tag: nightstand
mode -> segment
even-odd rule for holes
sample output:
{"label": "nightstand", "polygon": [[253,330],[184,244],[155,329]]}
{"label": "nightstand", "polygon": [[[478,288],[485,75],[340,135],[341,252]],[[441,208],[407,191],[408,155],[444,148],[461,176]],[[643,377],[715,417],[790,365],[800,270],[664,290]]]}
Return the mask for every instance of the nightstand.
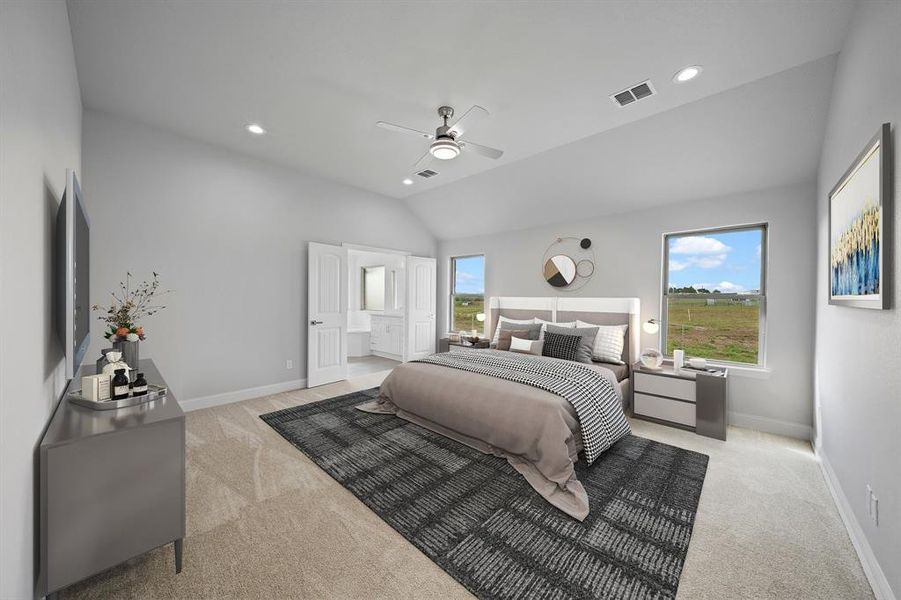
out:
{"label": "nightstand", "polygon": [[439,352],[448,352],[455,348],[463,347],[467,348],[484,349],[488,349],[490,346],[490,340],[486,338],[480,339],[478,343],[472,344],[461,341],[450,341],[449,338],[440,338],[438,348]]}
{"label": "nightstand", "polygon": [[632,416],[643,419],[695,431],[697,434],[726,440],[727,416],[728,371],[724,368],[712,368],[707,371],[699,371],[683,368],[677,373],[669,363],[658,370],[648,369],[639,362],[632,366],[631,387],[633,391]]}

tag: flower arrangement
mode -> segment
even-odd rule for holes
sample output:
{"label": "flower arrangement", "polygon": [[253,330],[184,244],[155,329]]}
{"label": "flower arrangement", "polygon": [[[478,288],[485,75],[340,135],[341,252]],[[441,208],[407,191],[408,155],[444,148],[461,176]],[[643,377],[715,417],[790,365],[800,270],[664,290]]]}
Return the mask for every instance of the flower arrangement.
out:
{"label": "flower arrangement", "polygon": [[132,287],[132,274],[127,272],[126,281],[120,282],[118,292],[111,292],[112,301],[109,306],[92,305],[92,310],[105,312],[97,318],[109,325],[109,330],[103,336],[111,342],[124,341],[136,341],[145,339],[144,327],[136,324],[141,319],[155,314],[167,306],[155,303],[159,297],[171,292],[171,290],[159,290],[159,273],[153,272],[152,280],[139,283],[136,287]]}

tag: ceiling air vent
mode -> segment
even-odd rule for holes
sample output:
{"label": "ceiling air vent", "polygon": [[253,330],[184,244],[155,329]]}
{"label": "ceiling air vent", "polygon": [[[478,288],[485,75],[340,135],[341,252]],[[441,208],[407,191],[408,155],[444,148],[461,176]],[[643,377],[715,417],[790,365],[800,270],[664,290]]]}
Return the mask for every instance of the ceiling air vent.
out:
{"label": "ceiling air vent", "polygon": [[642,99],[653,95],[656,93],[650,81],[648,80],[630,88],[611,95],[610,97],[618,106],[623,107]]}
{"label": "ceiling air vent", "polygon": [[438,173],[434,171],[429,169],[425,169],[425,170],[418,172],[417,175],[424,178],[430,178],[435,176],[439,174]]}

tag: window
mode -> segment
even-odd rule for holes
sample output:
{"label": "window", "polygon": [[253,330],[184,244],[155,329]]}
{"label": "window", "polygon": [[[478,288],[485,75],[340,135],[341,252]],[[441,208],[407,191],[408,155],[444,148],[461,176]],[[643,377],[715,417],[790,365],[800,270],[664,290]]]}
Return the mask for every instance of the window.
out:
{"label": "window", "polygon": [[371,266],[362,268],[361,303],[362,310],[369,311],[384,311],[385,303],[385,266]]}
{"label": "window", "polygon": [[674,349],[683,349],[686,355],[720,361],[758,365],[764,365],[764,335],[765,331],[767,226],[763,224],[664,235],[664,265],[662,346],[665,355],[672,356]]}
{"label": "window", "polygon": [[485,260],[484,255],[454,257],[450,258],[450,313],[449,317],[450,331],[473,330],[484,333],[484,274]]}

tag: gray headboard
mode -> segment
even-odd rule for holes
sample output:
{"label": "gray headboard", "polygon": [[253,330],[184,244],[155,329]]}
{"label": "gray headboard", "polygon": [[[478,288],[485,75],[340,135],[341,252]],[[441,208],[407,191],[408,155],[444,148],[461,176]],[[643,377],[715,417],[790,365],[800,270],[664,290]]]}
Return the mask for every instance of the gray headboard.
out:
{"label": "gray headboard", "polygon": [[579,320],[598,325],[628,325],[622,358],[629,366],[638,360],[640,353],[640,302],[638,298],[541,297],[491,297],[489,301],[488,314],[488,336],[492,339],[500,316],[512,319],[527,319],[535,317],[554,322],[565,322]]}

